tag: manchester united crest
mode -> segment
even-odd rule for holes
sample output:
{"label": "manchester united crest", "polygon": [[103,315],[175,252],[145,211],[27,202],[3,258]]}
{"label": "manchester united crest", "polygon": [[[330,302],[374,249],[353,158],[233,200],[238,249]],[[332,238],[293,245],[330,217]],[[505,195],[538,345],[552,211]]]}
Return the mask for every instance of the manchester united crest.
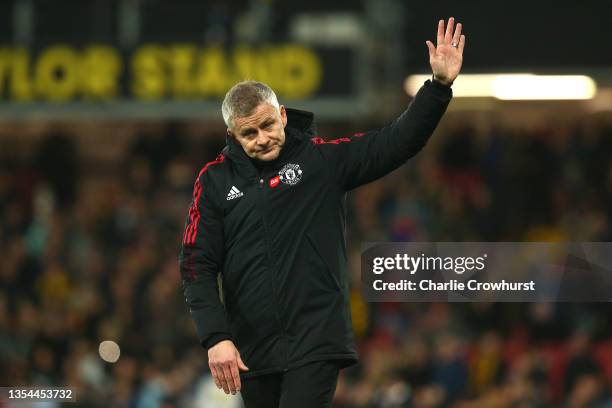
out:
{"label": "manchester united crest", "polygon": [[289,163],[284,166],[279,172],[280,181],[285,184],[294,185],[300,182],[302,177],[302,171],[298,164],[293,164]]}

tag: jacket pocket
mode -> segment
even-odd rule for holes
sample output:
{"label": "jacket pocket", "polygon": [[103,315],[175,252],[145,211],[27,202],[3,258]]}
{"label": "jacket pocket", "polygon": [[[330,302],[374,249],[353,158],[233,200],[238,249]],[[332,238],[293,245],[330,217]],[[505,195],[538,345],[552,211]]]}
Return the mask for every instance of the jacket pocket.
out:
{"label": "jacket pocket", "polygon": [[328,260],[326,260],[316,241],[312,238],[310,234],[306,234],[306,238],[310,247],[312,255],[315,259],[312,261],[316,261],[321,264],[322,268],[316,268],[321,270],[312,271],[312,273],[318,277],[322,278],[325,282],[327,287],[335,291],[340,292],[342,287],[337,276],[332,269]]}

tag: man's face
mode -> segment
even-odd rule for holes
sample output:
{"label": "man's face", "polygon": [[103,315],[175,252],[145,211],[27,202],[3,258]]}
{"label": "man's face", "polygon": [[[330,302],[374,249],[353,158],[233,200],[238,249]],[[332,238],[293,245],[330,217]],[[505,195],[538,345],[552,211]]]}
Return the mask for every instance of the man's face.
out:
{"label": "man's face", "polygon": [[268,161],[276,159],[279,155],[285,141],[285,135],[284,128],[287,123],[287,118],[284,106],[280,105],[280,112],[273,106],[267,103],[260,103],[250,116],[235,118],[233,128],[228,130],[240,144],[248,156],[263,161]]}

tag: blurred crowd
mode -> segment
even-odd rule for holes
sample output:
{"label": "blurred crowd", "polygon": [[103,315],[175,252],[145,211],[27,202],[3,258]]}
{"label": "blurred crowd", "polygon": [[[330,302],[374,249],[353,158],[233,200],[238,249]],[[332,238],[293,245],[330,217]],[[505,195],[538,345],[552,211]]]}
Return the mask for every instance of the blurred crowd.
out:
{"label": "blurred crowd", "polygon": [[[349,247],[354,325],[362,363],[341,372],[334,405],[341,408],[612,407],[612,308],[609,304],[427,303],[366,303],[360,293],[359,249],[363,241],[612,241],[612,128],[604,123],[579,122],[569,127],[552,124],[519,130],[493,124],[484,129],[453,119],[452,126],[440,129],[422,154],[386,178],[349,193]],[[66,386],[76,390],[77,406],[150,407],[240,407],[239,397],[226,397],[211,384],[204,349],[200,346],[182,294],[177,255],[195,175],[205,162],[213,159],[224,144],[223,138],[193,142],[181,137],[180,127],[169,127],[165,135],[135,137],[119,162],[108,163],[104,170],[93,171],[79,151],[79,141],[72,135],[52,133],[42,138],[31,161],[16,159],[7,150],[0,154],[0,386]],[[115,364],[100,360],[98,346],[102,340],[116,340],[122,352]],[[321,137],[345,137],[349,126],[321,124]]]}

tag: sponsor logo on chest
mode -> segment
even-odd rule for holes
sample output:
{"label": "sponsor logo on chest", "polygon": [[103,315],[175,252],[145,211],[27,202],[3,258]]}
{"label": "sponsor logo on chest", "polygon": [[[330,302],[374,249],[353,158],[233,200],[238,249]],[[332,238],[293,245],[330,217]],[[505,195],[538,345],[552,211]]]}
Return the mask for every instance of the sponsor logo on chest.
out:
{"label": "sponsor logo on chest", "polygon": [[234,186],[233,185],[227,195],[227,198],[226,198],[228,201],[231,200],[241,197],[245,194],[239,190]]}
{"label": "sponsor logo on chest", "polygon": [[269,180],[269,184],[270,188],[274,188],[278,186],[280,183],[280,176],[277,175]]}

